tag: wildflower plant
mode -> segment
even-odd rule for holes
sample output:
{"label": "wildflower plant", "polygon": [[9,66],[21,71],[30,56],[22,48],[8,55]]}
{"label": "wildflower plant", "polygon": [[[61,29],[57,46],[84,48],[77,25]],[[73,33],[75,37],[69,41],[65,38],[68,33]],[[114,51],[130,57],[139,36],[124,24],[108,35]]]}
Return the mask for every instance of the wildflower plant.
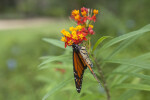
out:
{"label": "wildflower plant", "polygon": [[[91,90],[89,89],[85,91],[94,91],[94,95],[86,95],[86,92],[83,90],[85,93],[83,97],[86,96],[89,98],[92,96],[97,99],[111,100],[110,95],[110,91],[111,93],[111,97],[115,100],[124,100],[124,98],[129,99],[140,90],[145,91],[150,91],[150,85],[145,82],[145,83],[141,82],[141,80],[145,80],[149,81],[150,80],[150,76],[149,75],[145,75],[143,70],[148,69],[146,70],[150,69],[149,64],[150,66],[149,60],[150,56],[149,52],[142,55],[140,55],[131,59],[125,59],[117,57],[121,51],[122,51],[135,41],[138,37],[139,38],[146,33],[150,32],[150,24],[145,26],[142,28],[138,30],[121,35],[110,40],[104,44],[99,49],[98,47],[103,41],[104,40],[110,37],[111,36],[105,36],[99,37],[99,38],[95,44],[91,46],[91,44],[90,40],[92,39],[91,36],[95,34],[100,34],[94,32],[94,24],[97,20],[97,15],[99,11],[95,9],[91,9],[83,7],[79,10],[73,10],[71,14],[70,19],[74,21],[75,22],[75,26],[70,26],[70,28],[61,30],[62,35],[61,41],[57,39],[53,39],[45,38],[43,40],[58,47],[62,48],[66,51],[63,55],[46,57],[41,58],[45,60],[38,66],[43,66],[40,68],[48,68],[48,67],[57,69],[55,70],[57,71],[61,71],[63,75],[68,78],[63,80],[61,79],[56,80],[59,77],[53,78],[57,81],[57,85],[56,87],[56,82],[52,82],[54,84],[51,84],[53,88],[44,96],[42,100],[45,100],[58,90],[59,90],[67,84],[67,86],[71,79],[72,81],[72,76],[70,79],[70,73],[66,75],[67,71],[66,71],[68,67],[72,71],[72,59],[71,60],[72,51],[71,47],[67,47],[67,46],[71,46],[74,44],[85,46],[91,59],[92,59],[95,69],[96,67],[98,77],[100,80],[105,92],[103,97],[99,96],[95,97],[95,95],[99,94],[99,90],[96,94],[95,90]],[[79,100],[82,95],[74,95],[71,91],[69,95],[68,94],[66,95],[71,97],[69,98],[73,98],[73,97],[77,100]],[[104,75],[102,69],[106,68],[104,67],[109,67],[110,69],[108,73],[107,71],[107,75]],[[118,89],[122,89],[123,87],[124,89],[120,95],[120,96],[116,96],[116,92],[118,94]],[[68,90],[72,91],[73,88],[71,84],[69,89],[68,87]],[[132,77],[135,77],[131,80],[126,80]],[[106,66],[107,63],[111,64],[111,66]],[[55,77],[54,73],[53,73],[51,78]],[[136,77],[140,79],[140,80],[137,81]],[[136,81],[137,82],[136,84],[132,84]],[[112,66],[115,66],[116,68],[112,68]],[[58,83],[58,80],[62,80],[60,81]],[[65,89],[60,92],[65,91]],[[87,84],[91,84],[93,83],[89,83]],[[114,46],[113,48],[111,47]],[[88,92],[91,93],[93,92]]]}
{"label": "wildflower plant", "polygon": [[[110,100],[110,94],[106,84],[106,82],[104,78],[103,74],[100,67],[93,54],[91,56],[91,52],[92,53],[90,48],[91,48],[90,38],[92,34],[93,36],[95,33],[93,29],[94,26],[93,23],[96,22],[96,15],[98,14],[98,10],[94,9],[94,10],[88,8],[82,7],[80,11],[75,9],[75,10],[72,11],[70,18],[76,22],[76,26],[75,27],[71,26],[69,29],[69,31],[64,30],[66,29],[61,30],[61,32],[63,35],[64,36],[60,39],[65,43],[65,49],[68,46],[72,46],[74,44],[80,45],[80,44],[84,46],[88,49],[88,53],[92,58],[92,59],[96,65],[97,67],[100,71],[101,78],[103,82],[104,85],[103,85],[107,95],[108,100]],[[99,42],[98,40],[94,47],[95,48],[97,47],[100,42],[101,41],[102,41],[107,38],[108,38],[108,36],[106,37],[100,38]],[[93,50],[94,51],[96,49],[93,49]]]}

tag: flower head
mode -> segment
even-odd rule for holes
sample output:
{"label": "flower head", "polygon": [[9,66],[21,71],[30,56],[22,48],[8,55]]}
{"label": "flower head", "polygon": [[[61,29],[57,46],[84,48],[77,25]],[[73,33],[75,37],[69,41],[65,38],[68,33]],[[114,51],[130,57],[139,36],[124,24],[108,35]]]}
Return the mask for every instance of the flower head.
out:
{"label": "flower head", "polygon": [[71,31],[75,31],[76,30],[73,26],[68,29]]}
{"label": "flower head", "polygon": [[98,14],[98,10],[94,9],[93,12],[95,15]]}
{"label": "flower head", "polygon": [[76,15],[75,18],[75,20],[80,20],[80,16],[78,15]]}
{"label": "flower head", "polygon": [[73,17],[74,16],[79,14],[79,10],[73,10],[72,13]]}
{"label": "flower head", "polygon": [[84,16],[85,17],[87,13],[85,12],[87,11],[83,11],[82,13],[81,11],[82,16]]}
{"label": "flower head", "polygon": [[68,42],[69,45],[72,45],[73,43],[72,39],[71,41],[70,39]]}
{"label": "flower head", "polygon": [[84,34],[80,34],[79,37],[81,39],[83,39],[84,36],[82,35]]}
{"label": "flower head", "polygon": [[93,28],[94,26],[90,24],[89,27]]}
{"label": "flower head", "polygon": [[61,40],[61,41],[66,42],[67,42],[66,37],[62,37]]}
{"label": "flower head", "polygon": [[90,9],[83,7],[81,9],[81,15],[79,11],[80,10],[73,10],[71,16],[71,18],[75,20],[79,26],[79,24],[85,24],[87,20],[94,21],[95,23],[96,17],[97,13],[98,15],[98,10],[94,9],[93,12],[93,16],[90,12]]}
{"label": "flower head", "polygon": [[[71,19],[72,19],[77,22],[77,26],[75,27],[73,27],[73,26],[69,28],[69,31],[64,30],[66,29],[61,30],[62,35],[63,33],[63,38],[62,36],[61,41],[65,42],[65,47],[70,46],[73,44],[79,44],[83,42],[84,41],[88,40],[87,37],[88,36],[95,34],[94,30],[93,32],[93,27],[95,27],[91,24],[88,23],[92,23],[94,21],[95,23],[96,19],[96,15],[98,14],[98,10],[94,9],[93,11],[93,15],[92,13],[90,9],[84,7],[80,9],[82,10],[81,11],[77,10],[76,9],[72,11],[71,15]],[[90,15],[91,13],[92,15]]]}

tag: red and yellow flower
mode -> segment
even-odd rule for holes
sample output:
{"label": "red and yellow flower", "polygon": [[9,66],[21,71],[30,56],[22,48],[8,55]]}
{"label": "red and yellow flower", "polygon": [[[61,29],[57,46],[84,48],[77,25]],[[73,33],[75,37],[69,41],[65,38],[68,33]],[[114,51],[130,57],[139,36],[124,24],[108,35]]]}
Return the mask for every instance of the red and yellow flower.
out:
{"label": "red and yellow flower", "polygon": [[[98,10],[94,9],[93,12],[93,14],[92,13],[92,10],[91,10],[87,8],[83,7],[82,9],[81,7],[81,15],[79,10],[73,10],[71,16],[70,15],[71,19],[72,19],[77,22],[77,26],[75,27],[73,27],[73,26],[69,28],[69,31],[67,31],[64,29],[60,32],[63,34],[63,38],[62,36],[61,41],[65,42],[65,47],[70,46],[73,44],[78,44],[82,43],[82,42],[87,40],[87,38],[86,37],[94,34],[95,32],[93,30],[93,25],[88,23],[92,23],[94,21],[95,23],[96,19],[96,15],[98,14]],[[91,14],[93,15],[91,15],[89,14]]]}

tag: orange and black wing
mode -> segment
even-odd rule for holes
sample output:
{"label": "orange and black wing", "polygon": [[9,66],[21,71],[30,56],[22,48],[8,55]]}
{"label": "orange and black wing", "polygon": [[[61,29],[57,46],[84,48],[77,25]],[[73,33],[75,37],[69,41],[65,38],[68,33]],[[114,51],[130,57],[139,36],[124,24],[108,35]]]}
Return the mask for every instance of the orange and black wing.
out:
{"label": "orange and black wing", "polygon": [[74,71],[74,76],[76,87],[78,93],[80,93],[81,88],[82,84],[83,77],[84,71],[87,67],[83,59],[83,58],[78,50],[73,49],[73,63],[74,69],[73,67]]}

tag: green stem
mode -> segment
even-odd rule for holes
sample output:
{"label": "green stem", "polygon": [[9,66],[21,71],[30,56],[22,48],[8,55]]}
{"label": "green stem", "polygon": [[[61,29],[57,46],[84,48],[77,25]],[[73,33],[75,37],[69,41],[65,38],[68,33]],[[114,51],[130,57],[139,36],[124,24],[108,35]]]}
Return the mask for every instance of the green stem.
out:
{"label": "green stem", "polygon": [[101,76],[101,80],[103,83],[104,89],[106,93],[107,97],[107,100],[110,100],[110,94],[109,90],[107,86],[107,83],[106,83],[104,75],[100,66],[97,60],[94,56],[93,54],[91,55],[96,65],[100,76]]}
{"label": "green stem", "polygon": [[89,39],[89,52],[91,52],[91,45],[90,36]]}
{"label": "green stem", "polygon": [[[98,70],[99,74],[101,77],[101,81],[103,82],[103,86],[107,96],[107,100],[110,100],[110,94],[109,90],[107,86],[107,84],[105,80],[105,78],[100,65],[99,64],[97,60],[94,56],[94,54],[91,54],[91,56],[93,59],[95,63]],[[87,39],[89,40],[88,43],[89,41],[88,46],[88,52],[90,55],[91,50],[90,47],[91,49],[91,44],[90,37]]]}

